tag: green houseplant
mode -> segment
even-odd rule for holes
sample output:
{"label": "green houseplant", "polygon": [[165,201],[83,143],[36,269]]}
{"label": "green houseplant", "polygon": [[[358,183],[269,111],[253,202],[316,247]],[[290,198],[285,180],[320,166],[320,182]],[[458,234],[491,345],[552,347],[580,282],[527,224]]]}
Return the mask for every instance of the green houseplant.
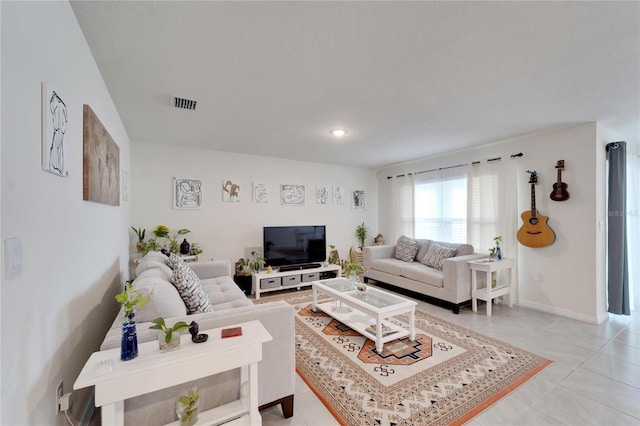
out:
{"label": "green houseplant", "polygon": [[169,327],[166,325],[165,321],[161,316],[153,321],[154,325],[148,328],[158,330],[158,335],[159,347],[161,351],[168,351],[178,349],[180,344],[180,335],[179,330],[188,329],[190,326],[183,321],[176,322],[173,326]]}
{"label": "green houseplant", "polygon": [[362,224],[356,227],[356,231],[355,233],[357,237],[360,242],[360,248],[364,247],[365,243],[365,239],[367,238],[368,234],[368,230],[364,223],[364,221]]}
{"label": "green houseplant", "polygon": [[251,271],[258,273],[260,269],[266,262],[266,258],[261,257],[261,251],[252,250],[251,253],[251,258],[246,258],[242,260],[243,268],[243,273],[246,275],[250,275]]}
{"label": "green houseplant", "polygon": [[145,252],[146,246],[145,242],[144,242],[146,231],[144,228],[136,228],[132,226],[131,227],[131,228],[137,236],[138,240],[136,244],[136,250],[139,252]]}
{"label": "green houseplant", "polygon": [[125,361],[133,359],[137,357],[138,353],[137,336],[134,310],[136,306],[144,307],[150,299],[149,295],[145,295],[138,290],[134,289],[131,281],[124,283],[124,290],[115,296],[116,301],[122,304],[123,308],[123,314],[121,348],[121,360]]}
{"label": "green houseplant", "polygon": [[196,385],[185,393],[180,395],[176,402],[176,412],[180,422],[181,426],[193,426],[198,420],[200,398],[200,394]]}

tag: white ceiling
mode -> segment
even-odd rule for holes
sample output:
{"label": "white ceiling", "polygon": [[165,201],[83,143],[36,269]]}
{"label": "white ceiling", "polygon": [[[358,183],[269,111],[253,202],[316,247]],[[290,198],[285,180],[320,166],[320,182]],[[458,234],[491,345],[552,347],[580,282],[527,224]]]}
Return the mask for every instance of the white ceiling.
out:
{"label": "white ceiling", "polygon": [[[484,144],[532,132],[596,120],[634,144],[640,141],[640,2],[267,2],[157,1],[151,2],[71,1],[74,10],[131,140],[356,166],[378,167]],[[178,110],[170,105],[171,94],[198,100],[196,111]],[[342,140],[332,137],[328,130],[338,127],[350,130]]]}

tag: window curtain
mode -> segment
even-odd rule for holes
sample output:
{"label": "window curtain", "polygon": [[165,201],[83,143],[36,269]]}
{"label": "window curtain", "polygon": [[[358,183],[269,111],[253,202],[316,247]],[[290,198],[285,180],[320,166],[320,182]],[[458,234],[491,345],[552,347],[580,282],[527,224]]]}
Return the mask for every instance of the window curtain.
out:
{"label": "window curtain", "polygon": [[466,217],[467,213],[467,189],[468,165],[460,165],[431,171],[416,173],[414,180],[415,185],[414,204],[415,237],[455,243],[463,243],[467,241]]}
{"label": "window curtain", "polygon": [[640,205],[640,149],[636,148],[635,152],[627,151],[627,228],[628,276],[630,287],[631,310],[640,308]]}
{"label": "window curtain", "polygon": [[515,259],[517,266],[517,255],[518,251],[516,233],[518,226],[516,162],[508,160],[483,162],[472,165],[469,172],[468,187],[468,210],[467,215],[468,241],[478,253],[489,253],[489,249],[495,247],[494,237],[501,236],[502,240],[500,244],[502,256]]}
{"label": "window curtain", "polygon": [[388,179],[391,192],[391,200],[392,230],[393,234],[390,239],[387,239],[386,244],[394,244],[397,239],[401,236],[413,237],[414,233],[414,224],[413,209],[414,205],[413,196],[413,175],[401,175],[394,178]]}
{"label": "window curtain", "polygon": [[630,315],[630,301],[628,273],[627,231],[626,222],[627,215],[626,202],[627,189],[626,180],[626,142],[615,142],[607,144],[608,176],[608,182],[607,209],[608,213],[607,224],[607,268],[608,312],[615,314]]}

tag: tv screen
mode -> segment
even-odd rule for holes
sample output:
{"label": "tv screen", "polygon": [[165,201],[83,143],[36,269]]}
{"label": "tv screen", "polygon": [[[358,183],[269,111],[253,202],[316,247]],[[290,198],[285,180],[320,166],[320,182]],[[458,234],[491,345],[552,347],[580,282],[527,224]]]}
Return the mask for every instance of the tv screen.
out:
{"label": "tv screen", "polygon": [[263,227],[263,251],[267,266],[273,266],[296,265],[309,263],[324,262],[326,259],[326,234],[325,226],[289,226]]}

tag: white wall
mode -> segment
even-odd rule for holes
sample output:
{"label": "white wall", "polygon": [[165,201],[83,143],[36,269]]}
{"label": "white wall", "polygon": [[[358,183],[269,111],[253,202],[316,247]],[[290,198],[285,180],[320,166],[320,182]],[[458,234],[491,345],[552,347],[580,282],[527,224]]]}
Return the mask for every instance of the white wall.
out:
{"label": "white wall", "polygon": [[[383,206],[390,203],[390,195],[387,190],[387,177],[406,172],[427,170],[497,157],[502,157],[504,161],[516,161],[518,166],[518,212],[530,209],[530,187],[526,170],[537,170],[539,182],[536,186],[536,204],[540,213],[550,218],[548,224],[556,234],[556,240],[552,245],[544,248],[534,249],[518,245],[518,288],[516,293],[520,305],[590,322],[599,322],[606,318],[604,303],[604,232],[599,231],[598,223],[605,220],[604,199],[604,142],[596,137],[597,126],[594,122],[582,125],[534,134],[495,143],[480,148],[462,151],[381,170],[379,174],[380,196],[379,203]],[[557,178],[556,161],[565,159],[563,182],[567,183],[570,199],[563,202],[554,202],[548,197]],[[380,227],[383,233],[391,228],[389,215],[381,208],[380,215]],[[525,156],[514,160],[508,157],[521,151]],[[523,223],[518,219],[519,226]]]}
{"label": "white wall", "polygon": [[[378,231],[378,204],[376,171],[367,169],[339,166],[198,149],[189,149],[156,144],[132,142],[132,226],[147,228],[147,235],[159,224],[167,225],[173,231],[185,227],[191,230],[186,240],[200,243],[204,248],[203,258],[229,259],[234,262],[245,255],[245,248],[262,246],[262,227],[285,225],[327,225],[327,243],[336,245],[342,258],[346,256],[350,247],[358,245],[354,229],[364,221],[371,235],[366,243],[370,244]],[[203,205],[201,210],[176,210],[172,208],[172,177],[201,179],[203,183]],[[344,205],[317,205],[315,199],[315,188],[320,185],[329,187],[342,186],[350,193],[354,189],[364,189],[366,193],[366,210],[355,212],[351,210],[350,197],[346,197]],[[280,205],[280,184],[304,185],[306,189],[306,201],[303,207]],[[222,202],[222,180],[228,179],[240,185],[240,203]],[[252,182],[266,182],[269,193],[268,204],[252,203]],[[131,246],[133,251],[134,235],[131,231]]]}
{"label": "white wall", "polygon": [[[2,240],[15,236],[21,240],[23,262],[21,275],[11,279],[2,278],[2,417],[0,423],[4,425],[62,425],[66,423],[64,415],[55,415],[55,389],[59,379],[64,381],[64,392],[69,392],[81,368],[91,352],[97,350],[119,307],[113,297],[127,277],[129,206],[126,202],[117,207],[82,201],[82,104],[89,104],[120,147],[120,166],[129,169],[129,140],[69,4],[65,2],[1,2],[2,58],[2,178],[2,203],[1,224]],[[45,81],[61,95],[69,111],[69,123],[65,139],[65,160],[70,177],[62,178],[41,170],[41,81]],[[74,392],[72,418],[80,407],[82,394]]]}

